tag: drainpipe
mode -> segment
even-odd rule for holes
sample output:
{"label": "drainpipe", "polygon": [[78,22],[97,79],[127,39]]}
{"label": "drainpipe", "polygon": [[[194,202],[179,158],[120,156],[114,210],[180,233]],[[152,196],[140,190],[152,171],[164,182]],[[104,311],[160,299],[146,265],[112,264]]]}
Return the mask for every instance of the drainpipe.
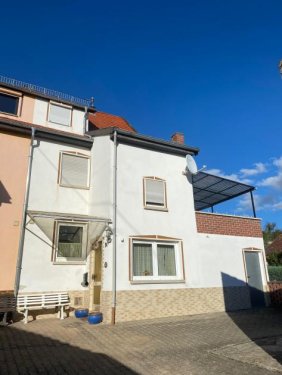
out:
{"label": "drainpipe", "polygon": [[112,257],[112,305],[111,324],[113,325],[115,324],[116,310],[116,238],[117,208],[117,132],[115,129],[114,134],[114,150],[113,173],[113,234]]}
{"label": "drainpipe", "polygon": [[14,295],[17,297],[19,289],[20,278],[22,266],[23,250],[24,246],[25,232],[25,226],[27,215],[27,211],[29,198],[30,186],[31,174],[33,157],[34,145],[35,132],[35,128],[32,127],[31,130],[32,131],[30,145],[28,161],[28,166],[26,184],[26,188],[25,192],[23,208],[21,225],[20,234],[20,238],[18,250],[18,255],[17,259],[16,272],[15,280]]}
{"label": "drainpipe", "polygon": [[84,111],[85,109],[84,118],[84,131],[83,133],[85,133],[82,135],[86,135],[86,131],[87,133],[89,129],[88,124],[88,107],[85,106]]}

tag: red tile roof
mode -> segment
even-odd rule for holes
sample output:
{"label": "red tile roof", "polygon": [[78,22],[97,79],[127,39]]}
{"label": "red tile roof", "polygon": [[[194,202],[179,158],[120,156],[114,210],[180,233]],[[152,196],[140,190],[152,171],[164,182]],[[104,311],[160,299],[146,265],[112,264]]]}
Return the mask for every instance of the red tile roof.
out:
{"label": "red tile roof", "polygon": [[282,252],[282,234],[280,234],[271,244],[267,246],[266,252],[267,254],[272,253],[278,253]]}
{"label": "red tile roof", "polygon": [[123,130],[136,133],[136,130],[123,118],[122,117],[106,113],[97,111],[97,112],[89,114],[89,130],[103,129],[104,128],[115,127],[120,129]]}

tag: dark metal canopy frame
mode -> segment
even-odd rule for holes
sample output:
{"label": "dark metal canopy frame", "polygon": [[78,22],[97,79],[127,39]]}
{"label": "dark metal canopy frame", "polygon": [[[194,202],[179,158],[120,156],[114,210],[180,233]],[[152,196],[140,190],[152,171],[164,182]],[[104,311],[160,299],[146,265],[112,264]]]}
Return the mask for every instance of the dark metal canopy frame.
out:
{"label": "dark metal canopy frame", "polygon": [[203,172],[200,172],[192,176],[192,183],[193,187],[194,197],[195,210],[199,211],[204,209],[211,208],[213,213],[213,206],[215,205],[234,198],[250,192],[253,212],[254,217],[256,217],[253,195],[252,193],[255,187],[236,181],[235,181]]}

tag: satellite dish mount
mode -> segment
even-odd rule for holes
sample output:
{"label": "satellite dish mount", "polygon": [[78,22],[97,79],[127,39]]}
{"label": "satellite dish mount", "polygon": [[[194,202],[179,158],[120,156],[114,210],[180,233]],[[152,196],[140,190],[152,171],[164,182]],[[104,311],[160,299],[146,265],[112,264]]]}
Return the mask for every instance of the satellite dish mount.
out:
{"label": "satellite dish mount", "polygon": [[205,164],[201,169],[198,169],[196,162],[193,157],[189,154],[187,154],[186,157],[186,167],[184,172],[181,173],[184,173],[182,174],[187,176],[188,174],[188,172],[193,175],[199,174],[198,173],[206,168]]}

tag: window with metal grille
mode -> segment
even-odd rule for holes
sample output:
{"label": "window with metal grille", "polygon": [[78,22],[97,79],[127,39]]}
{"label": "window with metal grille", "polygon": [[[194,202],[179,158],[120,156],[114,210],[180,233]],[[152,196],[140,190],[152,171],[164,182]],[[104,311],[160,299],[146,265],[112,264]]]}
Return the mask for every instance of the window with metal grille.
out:
{"label": "window with metal grille", "polygon": [[59,182],[61,186],[77,188],[89,188],[90,161],[89,157],[75,154],[71,154],[62,152],[61,154],[60,173],[60,177]]}

